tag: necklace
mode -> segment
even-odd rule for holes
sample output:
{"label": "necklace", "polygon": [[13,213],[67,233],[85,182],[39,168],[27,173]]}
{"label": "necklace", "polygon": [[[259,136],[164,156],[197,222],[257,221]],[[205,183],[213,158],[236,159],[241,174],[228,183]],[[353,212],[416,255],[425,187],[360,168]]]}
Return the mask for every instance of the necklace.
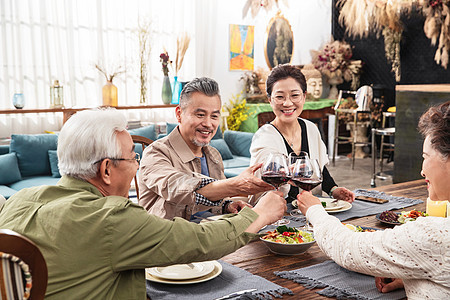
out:
{"label": "necklace", "polygon": [[272,122],[272,125],[276,127],[279,132],[285,140],[289,145],[292,149],[294,147],[295,137],[298,135],[294,134],[294,138],[293,139],[289,139],[287,138],[285,133],[281,133],[283,132],[279,130],[275,123],[276,122]]}
{"label": "necklace", "polygon": [[290,142],[288,138],[283,135],[283,136],[290,146],[292,149],[294,145],[294,143],[292,142]]}

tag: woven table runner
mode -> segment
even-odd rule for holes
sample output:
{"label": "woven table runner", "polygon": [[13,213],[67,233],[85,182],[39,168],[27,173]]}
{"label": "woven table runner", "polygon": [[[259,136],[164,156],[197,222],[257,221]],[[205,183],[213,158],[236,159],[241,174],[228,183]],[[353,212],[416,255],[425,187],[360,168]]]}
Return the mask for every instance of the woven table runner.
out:
{"label": "woven table runner", "polygon": [[404,299],[406,295],[404,290],[399,290],[388,293],[382,293],[377,290],[374,277],[367,275],[354,272],[341,267],[334,262],[330,260],[317,265],[294,270],[290,271],[274,272],[275,275],[292,280],[303,285],[308,289],[317,288],[325,288],[317,293],[328,297],[335,297],[339,299],[356,299],[367,300],[371,299],[382,300]]}
{"label": "woven table runner", "polygon": [[269,281],[259,276],[250,273],[238,267],[232,265],[220,260],[219,261],[223,268],[221,274],[214,279],[201,283],[181,285],[175,285],[151,282],[147,280],[146,282],[147,296],[154,300],[166,300],[170,299],[179,300],[186,300],[199,299],[203,300],[214,299],[239,291],[255,288],[257,290],[253,292],[244,294],[232,299],[266,299],[281,298],[283,294],[288,294],[293,295],[292,291]]}
{"label": "woven table runner", "polygon": [[[400,209],[423,203],[422,200],[403,197],[399,197],[386,194],[383,192],[373,190],[371,191],[366,190],[362,189],[357,189],[353,191],[356,196],[364,196],[385,199],[390,201],[382,204],[378,203],[374,203],[356,200],[352,203],[352,208],[347,211],[331,214],[336,217],[341,221],[342,221],[357,217],[361,217],[378,214],[384,211],[391,210]],[[304,220],[304,216],[297,217],[291,217],[301,222]],[[288,203],[288,212],[294,209],[292,204]]]}

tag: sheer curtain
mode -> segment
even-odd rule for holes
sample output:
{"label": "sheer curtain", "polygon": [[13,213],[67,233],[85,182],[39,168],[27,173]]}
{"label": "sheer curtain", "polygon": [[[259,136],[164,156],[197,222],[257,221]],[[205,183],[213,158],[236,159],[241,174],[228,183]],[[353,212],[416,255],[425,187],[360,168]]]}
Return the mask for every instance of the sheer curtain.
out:
{"label": "sheer curtain", "polygon": [[[94,67],[96,63],[110,71],[122,65],[126,71],[114,78],[113,82],[119,89],[119,105],[138,105],[140,97],[138,22],[150,22],[150,37],[151,53],[149,61],[148,87],[149,104],[161,104],[162,71],[159,56],[165,47],[168,51],[171,59],[175,60],[176,46],[176,37],[183,32],[187,32],[191,38],[190,46],[186,54],[179,76],[182,81],[195,77],[196,73],[208,76],[208,63],[214,58],[205,56],[200,45],[204,45],[205,39],[213,38],[213,27],[206,23],[214,17],[215,1],[175,0],[156,1],[142,0],[77,0],[1,0],[0,5],[0,59],[1,63],[0,80],[0,109],[13,109],[12,100],[14,93],[24,93],[26,101],[25,109],[40,108],[48,108],[50,104],[50,87],[56,78],[64,86],[64,103],[66,107],[94,107],[102,104],[101,88],[106,82],[105,77]],[[62,124],[62,114],[28,114],[0,115],[0,137],[5,137],[13,133],[38,133],[47,130],[59,130]],[[155,122],[174,119],[173,109],[127,111],[128,118]],[[173,77],[173,70],[169,75]]]}

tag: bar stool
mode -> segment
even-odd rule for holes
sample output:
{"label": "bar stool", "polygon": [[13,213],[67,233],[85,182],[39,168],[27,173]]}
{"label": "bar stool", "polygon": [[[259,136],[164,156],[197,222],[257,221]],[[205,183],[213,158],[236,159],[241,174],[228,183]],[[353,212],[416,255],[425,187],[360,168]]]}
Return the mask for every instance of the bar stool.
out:
{"label": "bar stool", "polygon": [[[385,147],[389,147],[389,151],[393,151],[395,144],[389,142],[385,142],[385,137],[390,137],[388,136],[395,137],[395,127],[386,127],[386,122],[387,118],[395,118],[395,112],[383,112],[382,127],[380,128],[372,128],[372,159],[373,169],[371,183],[371,187],[376,187],[375,179],[385,180],[392,176],[383,173],[383,156],[385,149]],[[379,161],[380,171],[376,173],[376,135],[381,136],[380,147]]]}
{"label": "bar stool", "polygon": [[[343,144],[351,144],[352,148],[352,169],[354,169],[355,162],[355,158],[356,146],[368,146],[370,142],[362,141],[358,140],[358,136],[357,132],[358,126],[369,126],[371,123],[370,119],[371,117],[370,111],[361,110],[355,109],[342,109],[338,108],[343,94],[350,94],[354,95],[357,93],[354,91],[346,91],[340,90],[337,103],[335,107],[335,120],[334,143],[334,148],[332,160],[333,166],[335,165],[335,158],[338,151],[338,145]],[[339,116],[345,114],[350,115],[351,121],[346,124],[353,124],[352,132],[352,136],[349,137],[345,136],[339,136]],[[368,116],[369,121],[361,121],[361,119],[367,119]]]}

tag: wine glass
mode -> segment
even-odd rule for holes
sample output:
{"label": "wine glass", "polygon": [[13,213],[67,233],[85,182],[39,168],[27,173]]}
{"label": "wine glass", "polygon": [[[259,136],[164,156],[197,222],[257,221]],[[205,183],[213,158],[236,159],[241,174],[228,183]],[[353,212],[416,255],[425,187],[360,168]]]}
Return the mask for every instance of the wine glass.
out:
{"label": "wine glass", "polygon": [[[261,179],[266,182],[274,186],[277,190],[282,185],[288,182],[290,178],[290,171],[288,166],[287,159],[286,155],[279,153],[271,153],[263,165],[261,169]],[[282,219],[272,224],[272,225],[277,226],[285,225],[290,223],[290,220]]]}
{"label": "wine glass", "polygon": [[310,191],[317,186],[322,183],[322,172],[319,165],[317,159],[310,159],[309,156],[304,156],[298,158],[295,162],[291,172],[291,182],[298,187],[306,191]]}
{"label": "wine glass", "polygon": [[279,187],[289,181],[289,177],[290,171],[287,162],[287,158],[284,154],[278,153],[271,153],[263,165],[261,171],[262,180],[274,186],[278,190]]}
{"label": "wine glass", "polygon": [[[291,159],[291,182],[298,187],[306,191],[310,191],[317,186],[322,183],[323,178],[321,169],[317,159],[310,159],[308,155],[304,155],[299,157],[294,161]],[[299,216],[300,212],[297,208],[296,210],[291,211],[291,215],[295,214]],[[311,226],[307,220],[306,230],[311,230]],[[293,161],[293,167],[292,165]]]}

